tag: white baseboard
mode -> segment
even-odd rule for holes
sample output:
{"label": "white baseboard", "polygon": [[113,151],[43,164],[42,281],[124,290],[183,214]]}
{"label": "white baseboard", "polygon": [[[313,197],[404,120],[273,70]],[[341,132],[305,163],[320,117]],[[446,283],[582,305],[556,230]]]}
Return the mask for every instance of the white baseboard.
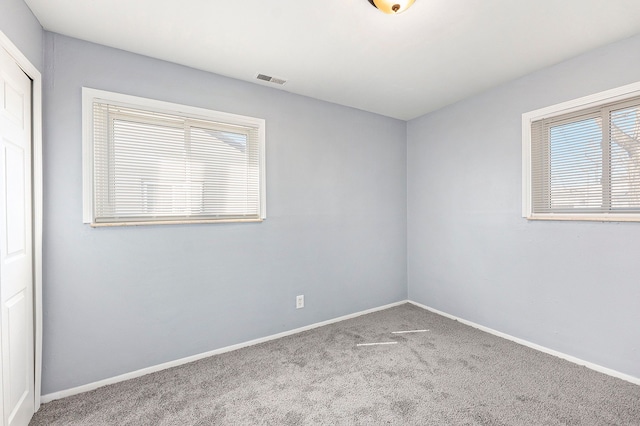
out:
{"label": "white baseboard", "polygon": [[410,302],[407,300],[401,301],[343,316],[287,331],[272,335],[202,353],[138,370],[69,389],[42,395],[40,401],[44,403],[70,396],[86,392],[108,385],[128,380],[159,371],[196,361],[205,358],[273,340],[292,335],[327,325],[346,320],[370,313],[401,305]]}
{"label": "white baseboard", "polygon": [[108,385],[128,380],[166,369],[178,366],[209,357],[292,335],[309,330],[404,304],[409,303],[434,313],[457,321],[480,330],[531,348],[591,369],[635,384],[640,386],[640,379],[557,351],[545,347],[469,321],[410,300],[405,300],[339,317],[280,333],[191,356],[149,367],[73,388],[40,396],[42,404],[58,399],[90,391]]}
{"label": "white baseboard", "polygon": [[588,368],[604,374],[624,380],[640,386],[640,378],[635,377],[612,369],[595,364],[561,352],[524,340],[490,328],[455,316],[419,303],[409,300],[408,302],[414,305],[434,313],[457,321],[461,323],[514,342],[542,352]]}

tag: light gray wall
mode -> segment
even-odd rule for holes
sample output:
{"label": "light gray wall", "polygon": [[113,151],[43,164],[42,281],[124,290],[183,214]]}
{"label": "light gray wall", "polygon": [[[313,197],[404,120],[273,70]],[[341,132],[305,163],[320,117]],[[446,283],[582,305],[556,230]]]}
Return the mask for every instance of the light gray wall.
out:
{"label": "light gray wall", "polygon": [[[43,48],[41,27],[22,0],[3,0],[0,28],[45,75],[45,121],[44,350],[43,395],[168,361],[407,298],[407,258],[410,299],[511,334],[640,378],[640,288],[635,270],[640,252],[640,228],[637,224],[528,222],[520,217],[520,116],[523,112],[636,81],[640,73],[640,38],[629,39],[544,70],[408,123],[402,122],[48,33]],[[267,119],[268,220],[261,224],[176,226],[94,229],[82,224],[80,89],[82,85]],[[297,311],[293,307],[295,294],[306,294],[307,308]]]}
{"label": "light gray wall", "polygon": [[38,70],[42,73],[43,55],[43,32],[42,27],[31,11],[23,0],[1,0],[0,7],[0,29],[21,51]]}
{"label": "light gray wall", "polygon": [[[406,122],[400,121],[251,84],[50,33],[45,33],[45,167],[44,302],[44,349],[43,394],[63,390],[139,369],[405,299],[406,295]],[[81,86],[90,87],[267,119],[267,220],[260,224],[229,224],[126,227],[93,229],[82,223],[81,146]],[[305,294],[306,308],[295,310],[295,295]]]}
{"label": "light gray wall", "polygon": [[522,113],[640,80],[640,35],[591,52],[527,76],[408,123],[408,290],[410,299],[474,322],[636,377],[640,377],[640,223],[606,223],[527,221],[521,217],[521,117]]}

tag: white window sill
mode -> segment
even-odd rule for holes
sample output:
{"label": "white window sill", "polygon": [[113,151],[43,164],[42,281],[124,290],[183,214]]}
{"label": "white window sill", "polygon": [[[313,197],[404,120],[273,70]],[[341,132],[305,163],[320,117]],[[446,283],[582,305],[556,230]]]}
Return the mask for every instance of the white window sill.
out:
{"label": "white window sill", "polygon": [[600,214],[596,215],[581,215],[559,214],[547,214],[543,215],[530,215],[525,218],[529,220],[558,221],[587,221],[610,222],[640,222],[640,216],[634,215],[611,214],[607,215]]}
{"label": "white window sill", "polygon": [[263,219],[208,219],[204,220],[177,220],[173,221],[169,220],[155,221],[143,221],[119,222],[91,223],[90,226],[94,228],[105,227],[130,226],[168,225],[200,224],[230,223],[256,223],[263,222]]}

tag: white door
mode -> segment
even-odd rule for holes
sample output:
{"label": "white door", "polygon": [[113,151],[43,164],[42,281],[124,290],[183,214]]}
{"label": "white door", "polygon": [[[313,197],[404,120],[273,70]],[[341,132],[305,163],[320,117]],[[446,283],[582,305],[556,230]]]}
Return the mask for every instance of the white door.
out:
{"label": "white door", "polygon": [[6,426],[20,426],[28,424],[34,412],[34,355],[32,257],[31,120],[31,81],[4,49],[0,48],[0,297],[1,383],[1,403],[2,424]]}

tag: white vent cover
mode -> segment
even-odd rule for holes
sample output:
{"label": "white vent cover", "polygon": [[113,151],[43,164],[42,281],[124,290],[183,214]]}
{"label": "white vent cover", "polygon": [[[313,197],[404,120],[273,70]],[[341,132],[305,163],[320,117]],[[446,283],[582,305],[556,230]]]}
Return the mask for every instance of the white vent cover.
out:
{"label": "white vent cover", "polygon": [[261,80],[277,84],[282,85],[286,83],[286,80],[266,75],[262,74],[258,74],[256,78],[260,80]]}

